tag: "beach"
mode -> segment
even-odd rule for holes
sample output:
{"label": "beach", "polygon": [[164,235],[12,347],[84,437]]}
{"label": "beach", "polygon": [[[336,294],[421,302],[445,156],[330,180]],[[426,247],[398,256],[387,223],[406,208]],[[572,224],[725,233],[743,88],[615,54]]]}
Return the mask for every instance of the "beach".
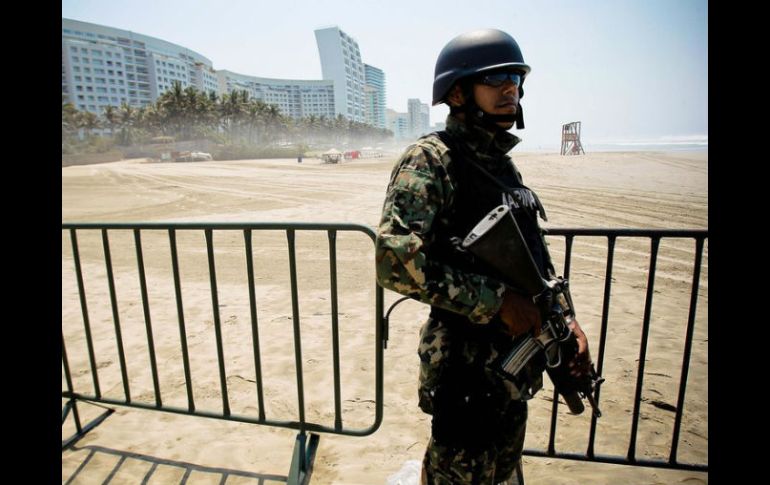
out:
{"label": "beach", "polygon": [[[215,231],[217,309],[215,313],[206,241],[202,231],[178,231],[176,237],[191,386],[187,386],[168,231],[143,231],[141,242],[146,284],[139,278],[135,236],[131,231],[109,231],[110,260],[114,274],[114,291],[109,287],[102,233],[78,231],[79,254],[101,394],[119,400],[126,395],[114,321],[118,315],[132,400],[150,405],[157,403],[156,379],[165,405],[187,408],[191,394],[197,410],[223,411],[223,388],[232,414],[257,417],[260,413],[247,267],[242,230]],[[211,223],[284,222],[342,223],[376,227],[395,155],[325,164],[313,158],[297,159],[159,163],[141,159],[62,167],[62,222],[148,222]],[[295,430],[115,406],[116,412],[62,454],[62,483],[178,483],[283,483],[289,470]],[[537,193],[547,212],[546,228],[708,229],[708,151],[686,152],[606,152],[566,157],[555,154],[511,153],[526,185]],[[421,460],[430,431],[430,418],[417,408],[418,334],[430,308],[410,300],[393,310],[384,357],[384,407],[381,427],[368,437],[321,434],[311,484],[383,484],[410,460]],[[692,239],[662,239],[658,254],[635,455],[637,459],[667,460],[669,456],[689,307],[695,245]],[[650,240],[621,237],[616,241],[602,373],[604,377],[594,449],[598,455],[628,456],[648,277]],[[373,243],[364,232],[340,231],[336,234],[341,418],[346,429],[366,429],[374,423],[375,379],[375,289]],[[296,421],[299,414],[287,235],[282,230],[253,231],[253,264],[265,415],[277,421]],[[328,238],[324,231],[296,231],[297,303],[300,322],[306,420],[333,427],[336,418]],[[708,463],[708,240],[703,251],[687,388],[677,458],[684,463]],[[528,485],[611,484],[708,484],[706,473],[525,456],[524,473]],[[578,318],[588,338],[594,360],[598,359],[607,254],[607,238],[578,236],[574,241],[569,278]],[[75,390],[88,394],[94,391],[70,234],[62,230],[62,326]],[[574,416],[559,406],[555,444],[558,451],[584,454],[590,429],[590,413]],[[526,448],[546,449],[554,387],[545,378],[545,388],[530,401]],[[558,272],[564,267],[565,240],[549,235],[548,242]],[[158,375],[151,375],[147,324],[149,314]],[[79,403],[83,420],[97,416],[101,409]],[[385,309],[401,296],[385,290]],[[63,439],[75,430],[70,418],[62,428]],[[216,366],[219,353],[224,355],[225,369]]]}

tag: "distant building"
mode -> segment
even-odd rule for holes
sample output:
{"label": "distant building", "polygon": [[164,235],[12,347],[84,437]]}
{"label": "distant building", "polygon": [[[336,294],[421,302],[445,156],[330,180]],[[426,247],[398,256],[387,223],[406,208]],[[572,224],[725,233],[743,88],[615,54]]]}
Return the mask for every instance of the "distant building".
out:
{"label": "distant building", "polygon": [[435,125],[431,126],[430,130],[431,132],[436,131],[440,131],[445,130],[446,126],[446,123],[444,122],[436,122]]}
{"label": "distant building", "polygon": [[394,133],[394,139],[408,139],[413,138],[409,128],[409,118],[407,113],[400,113],[390,109],[386,109],[386,118],[387,128]]}
{"label": "distant building", "polygon": [[334,80],[335,114],[341,114],[349,119],[360,122],[366,122],[365,97],[364,85],[365,77],[364,67],[357,42],[347,34],[336,27],[315,30],[315,34],[321,62],[323,80]]}
{"label": "distant building", "polygon": [[318,117],[323,116],[330,118],[335,118],[333,81],[323,80],[294,80],[263,78],[239,74],[225,70],[219,70],[217,74],[220,93],[231,93],[235,90],[244,90],[248,92],[251,98],[257,99],[267,104],[276,104],[282,113],[295,119],[314,115]]}
{"label": "distant building", "polygon": [[386,106],[385,81],[385,73],[380,69],[364,63],[365,71],[365,89],[366,103],[365,110],[367,123],[377,127],[386,128],[385,104]]}
{"label": "distant building", "polygon": [[419,99],[413,98],[408,100],[408,110],[409,130],[412,136],[416,138],[430,132],[429,106],[425,103],[421,103]]}
{"label": "distant building", "polygon": [[101,114],[107,105],[118,106],[124,103],[137,108],[151,104],[177,80],[184,87],[193,86],[202,91],[218,92],[217,79],[210,60],[200,54],[178,45],[155,38],[132,32],[90,23],[62,18],[62,94],[64,102],[70,102],[79,110]]}

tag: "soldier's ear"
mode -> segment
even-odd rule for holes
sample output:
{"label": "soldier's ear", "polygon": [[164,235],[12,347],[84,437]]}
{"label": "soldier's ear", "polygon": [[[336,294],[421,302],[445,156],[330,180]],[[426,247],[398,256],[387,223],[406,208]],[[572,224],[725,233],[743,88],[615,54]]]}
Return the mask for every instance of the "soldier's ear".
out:
{"label": "soldier's ear", "polygon": [[450,107],[457,107],[462,106],[465,102],[465,97],[459,85],[455,84],[450,90],[447,96],[447,100]]}

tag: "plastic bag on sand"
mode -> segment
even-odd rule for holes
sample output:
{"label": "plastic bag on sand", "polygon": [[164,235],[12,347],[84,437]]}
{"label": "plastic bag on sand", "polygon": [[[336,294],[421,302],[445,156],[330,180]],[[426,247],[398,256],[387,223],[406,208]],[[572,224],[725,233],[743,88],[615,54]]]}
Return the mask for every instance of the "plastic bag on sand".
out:
{"label": "plastic bag on sand", "polygon": [[411,461],[406,461],[400,470],[394,474],[388,477],[386,485],[419,485],[420,481],[421,465],[421,461],[417,460],[409,460]]}

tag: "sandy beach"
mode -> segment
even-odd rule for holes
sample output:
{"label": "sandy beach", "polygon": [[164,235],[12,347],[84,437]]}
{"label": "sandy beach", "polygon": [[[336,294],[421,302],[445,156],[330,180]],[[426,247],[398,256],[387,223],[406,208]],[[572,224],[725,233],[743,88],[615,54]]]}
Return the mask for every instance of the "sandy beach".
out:
{"label": "sandy beach", "polygon": [[[376,227],[395,155],[378,159],[346,160],[339,164],[322,164],[318,159],[155,163],[140,159],[62,168],[62,222],[341,222]],[[62,484],[159,484],[168,483],[209,484],[285,483],[296,431],[115,406],[116,412],[62,455]],[[554,154],[512,154],[526,184],[539,194],[549,217],[544,227],[708,229],[708,151],[691,152],[611,152],[565,157]],[[429,434],[431,419],[417,408],[418,334],[429,307],[410,300],[398,306],[391,316],[389,342],[384,354],[384,418],[376,433],[363,437],[322,434],[311,484],[383,485],[410,460],[421,460]],[[152,405],[156,402],[134,238],[130,231],[109,231],[117,308],[112,306],[101,233],[80,231],[78,240],[100,388],[103,395],[122,400],[125,394],[115,335],[114,314],[119,316],[132,400]],[[690,297],[695,245],[692,240],[663,239],[659,248],[635,458],[665,460],[670,450]],[[601,398],[603,417],[598,420],[595,453],[603,455],[628,455],[650,252],[649,240],[619,238],[615,247]],[[342,420],[346,428],[365,429],[374,422],[374,270],[372,241],[364,233],[342,232],[337,235]],[[265,412],[269,420],[296,421],[298,412],[287,239],[282,231],[255,231],[253,252]],[[298,231],[296,241],[306,420],[334,427],[334,387],[327,235],[321,231]],[[216,272],[226,391],[231,413],[256,417],[259,413],[244,240],[239,231],[215,231]],[[177,240],[192,388],[196,409],[222,412],[222,392],[206,244],[202,231],[178,231]],[[188,397],[167,231],[144,231],[141,238],[162,404],[187,408]],[[687,391],[677,455],[680,462],[708,463],[708,240],[704,249]],[[525,456],[524,471],[527,485],[628,484],[708,484],[708,474]],[[597,360],[607,252],[606,238],[575,238],[569,277],[578,317]],[[76,392],[94,393],[69,232],[62,230],[62,327]],[[546,449],[554,388],[548,383],[530,402],[526,448]],[[584,454],[590,427],[590,414],[572,416],[560,405],[556,437],[556,450]],[[557,270],[564,266],[564,238],[548,237]],[[97,415],[101,409],[79,404],[84,421]],[[75,431],[71,418],[61,429],[64,438]],[[401,296],[385,291],[385,309]]]}

